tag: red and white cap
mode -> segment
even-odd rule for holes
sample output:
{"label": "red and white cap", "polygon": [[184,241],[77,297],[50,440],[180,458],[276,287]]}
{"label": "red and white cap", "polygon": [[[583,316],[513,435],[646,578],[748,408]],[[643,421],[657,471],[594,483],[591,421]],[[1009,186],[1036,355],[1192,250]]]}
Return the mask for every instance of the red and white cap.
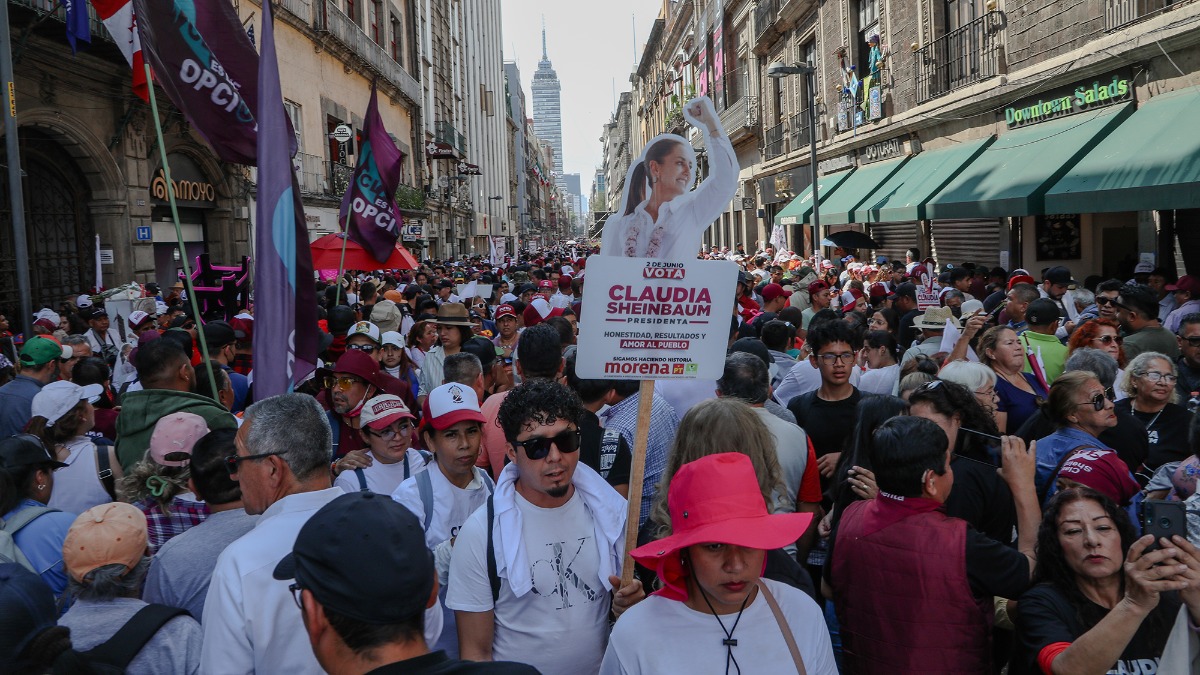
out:
{"label": "red and white cap", "polygon": [[475,421],[481,423],[486,421],[480,410],[477,393],[470,387],[452,381],[433,390],[425,400],[423,408],[424,417],[423,422],[431,425],[434,429],[441,430],[463,421]]}
{"label": "red and white cap", "polygon": [[376,430],[387,428],[400,419],[416,419],[402,400],[397,396],[389,394],[382,394],[374,397],[367,401],[362,410],[360,417],[360,423]]}
{"label": "red and white cap", "polygon": [[497,321],[502,318],[507,317],[517,318],[516,312],[513,306],[507,303],[501,305],[496,309],[494,317]]}
{"label": "red and white cap", "polygon": [[143,325],[144,323],[152,318],[146,311],[136,310],[129,314],[128,319],[129,325],[134,328],[137,328]]}

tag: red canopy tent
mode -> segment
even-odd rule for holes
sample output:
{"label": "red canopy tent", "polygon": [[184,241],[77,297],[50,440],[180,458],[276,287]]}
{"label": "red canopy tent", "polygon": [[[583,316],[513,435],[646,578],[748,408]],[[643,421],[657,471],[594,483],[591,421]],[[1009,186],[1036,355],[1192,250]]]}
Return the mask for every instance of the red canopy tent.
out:
{"label": "red canopy tent", "polygon": [[360,245],[352,240],[346,239],[339,232],[319,237],[310,244],[314,269],[338,269],[342,254],[343,242],[345,246],[345,254],[344,269],[369,271],[384,269],[410,270],[419,267],[416,260],[399,241],[387,261],[379,262]]}

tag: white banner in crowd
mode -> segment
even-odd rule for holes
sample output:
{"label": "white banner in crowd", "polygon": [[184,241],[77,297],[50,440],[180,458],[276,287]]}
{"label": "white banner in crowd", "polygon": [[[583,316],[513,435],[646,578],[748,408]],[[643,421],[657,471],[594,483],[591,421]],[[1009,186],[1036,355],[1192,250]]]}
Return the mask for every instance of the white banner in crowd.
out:
{"label": "white banner in crowd", "polygon": [[594,256],[588,259],[587,274],[588,296],[582,307],[579,347],[578,374],[584,379],[717,379],[722,375],[728,342],[738,267],[732,261],[704,261],[668,262],[650,259],[609,256]]}

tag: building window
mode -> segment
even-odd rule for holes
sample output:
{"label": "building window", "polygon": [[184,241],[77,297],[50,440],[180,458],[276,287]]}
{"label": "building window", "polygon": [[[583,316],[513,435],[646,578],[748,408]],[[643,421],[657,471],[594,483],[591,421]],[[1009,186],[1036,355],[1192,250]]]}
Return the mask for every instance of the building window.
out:
{"label": "building window", "polygon": [[383,11],[381,0],[370,0],[368,7],[368,33],[374,43],[379,44],[383,44],[383,35],[381,32],[381,24]]}
{"label": "building window", "polygon": [[390,18],[390,37],[389,52],[392,59],[398,63],[402,63],[401,57],[402,41],[401,24],[398,18],[393,14]]}
{"label": "building window", "polygon": [[355,23],[361,26],[362,22],[360,17],[361,7],[358,0],[346,0],[346,15]]}
{"label": "building window", "polygon": [[871,35],[879,33],[879,15],[878,0],[857,0],[858,36],[858,43],[852,52],[856,57],[855,62],[858,75],[860,79],[870,72],[869,56],[870,50],[868,39]]}
{"label": "building window", "polygon": [[945,4],[945,13],[946,31],[950,32],[968,24],[987,12],[983,0],[947,0]]}
{"label": "building window", "polygon": [[284,98],[284,103],[285,111],[292,125],[295,134],[297,151],[303,153],[303,142],[301,116],[301,105]]}

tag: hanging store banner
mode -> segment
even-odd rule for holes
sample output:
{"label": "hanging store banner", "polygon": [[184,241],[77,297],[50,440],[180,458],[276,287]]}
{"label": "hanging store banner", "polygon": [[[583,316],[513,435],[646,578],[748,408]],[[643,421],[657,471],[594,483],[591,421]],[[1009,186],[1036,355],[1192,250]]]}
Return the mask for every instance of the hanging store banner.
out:
{"label": "hanging store banner", "polygon": [[643,258],[595,256],[588,259],[587,272],[588,295],[582,306],[580,322],[588,328],[579,335],[579,353],[586,357],[577,360],[578,376],[587,379],[718,379],[723,372],[737,279],[737,265],[730,261],[708,261],[668,262]]}

